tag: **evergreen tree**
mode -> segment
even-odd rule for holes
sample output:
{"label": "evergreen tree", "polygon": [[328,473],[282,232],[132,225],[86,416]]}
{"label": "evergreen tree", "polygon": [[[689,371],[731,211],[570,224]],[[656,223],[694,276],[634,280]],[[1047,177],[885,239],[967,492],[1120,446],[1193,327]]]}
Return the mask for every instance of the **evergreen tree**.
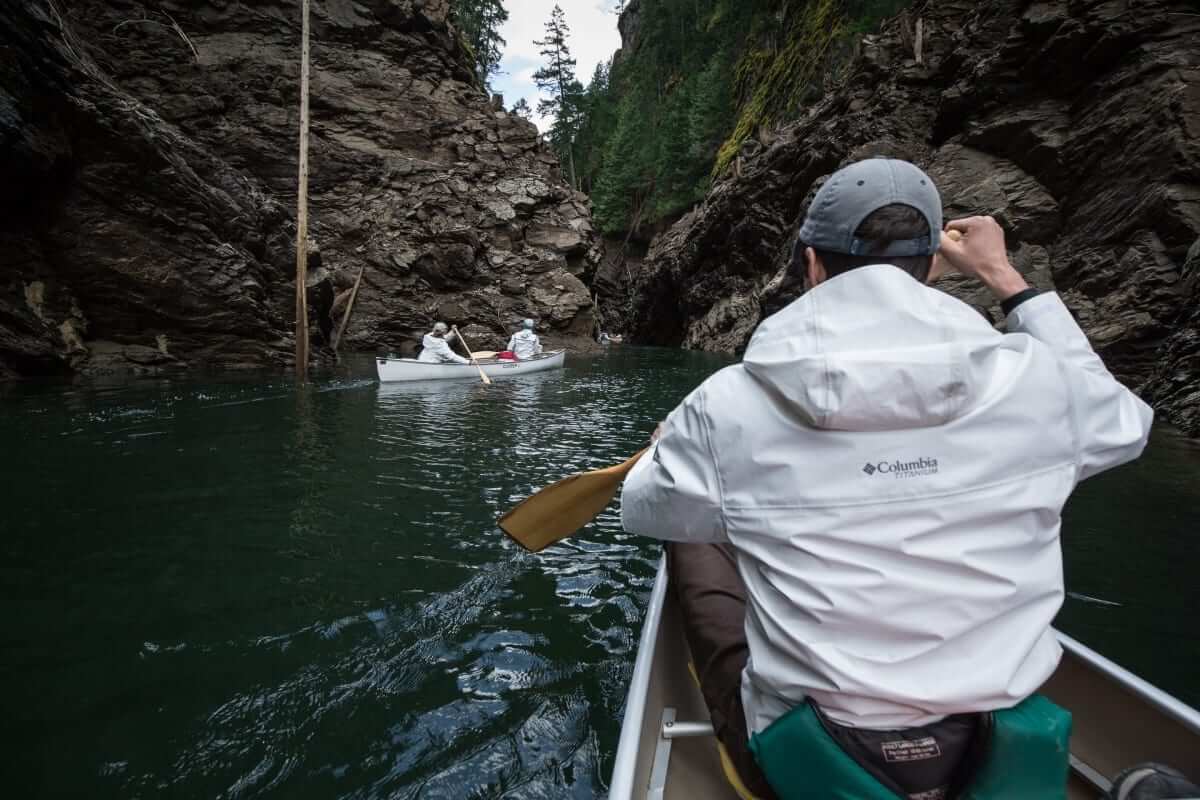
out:
{"label": "evergreen tree", "polygon": [[642,78],[620,102],[615,129],[605,147],[603,163],[593,196],[595,215],[603,232],[613,234],[627,230],[644,216],[654,190],[654,137],[644,110],[654,93],[648,79]]}
{"label": "evergreen tree", "polygon": [[499,33],[500,28],[508,18],[508,13],[501,0],[455,0],[455,11],[467,45],[471,50],[475,60],[477,77],[481,85],[488,86],[493,75],[497,73],[506,41]]}
{"label": "evergreen tree", "polygon": [[573,150],[583,92],[583,88],[575,76],[576,60],[571,56],[567,40],[569,31],[563,10],[556,4],[552,11],[550,20],[545,24],[546,35],[544,39],[533,42],[541,48],[541,54],[546,60],[546,64],[535,72],[533,77],[540,91],[546,94],[538,103],[538,114],[543,117],[550,117],[554,119],[550,132],[550,138],[561,159],[568,163],[571,185],[578,187]]}
{"label": "evergreen tree", "polygon": [[515,102],[509,111],[527,120],[532,120],[532,110],[525,98],[522,97]]}
{"label": "evergreen tree", "polygon": [[582,110],[576,153],[582,186],[592,194],[598,223],[606,233],[626,232],[632,225],[652,222],[682,211],[704,194],[716,152],[732,126],[736,107],[733,90],[737,53],[760,37],[751,23],[779,9],[784,0],[641,0],[639,46],[603,75],[603,92],[588,88]]}
{"label": "evergreen tree", "polygon": [[703,172],[707,172],[713,155],[732,126],[735,107],[731,81],[726,77],[733,72],[732,61],[727,50],[720,50],[713,54],[704,68],[699,74],[689,110],[689,137],[691,144],[691,158],[700,165]]}
{"label": "evergreen tree", "polygon": [[574,155],[581,190],[589,194],[593,192],[596,179],[603,165],[604,149],[616,125],[616,101],[610,89],[610,63],[601,63],[596,67],[591,80],[583,94],[580,108],[579,123],[575,138]]}
{"label": "evergreen tree", "polygon": [[693,202],[694,175],[696,160],[692,158],[689,125],[689,110],[694,82],[687,82],[675,90],[666,103],[659,130],[655,136],[658,146],[654,161],[655,185],[654,217],[666,216],[686,207]]}
{"label": "evergreen tree", "polygon": [[[746,139],[762,129],[794,119],[819,92],[831,71],[835,74],[853,51],[852,41],[910,2],[906,0],[640,0],[637,45],[623,51],[619,60],[594,77],[579,102],[577,118],[570,130],[574,144],[564,158],[573,157],[580,187],[592,194],[597,222],[607,234],[624,233],[640,223],[652,223],[681,212],[706,193],[713,176],[729,168]],[[605,0],[604,9],[629,8],[630,2]]]}

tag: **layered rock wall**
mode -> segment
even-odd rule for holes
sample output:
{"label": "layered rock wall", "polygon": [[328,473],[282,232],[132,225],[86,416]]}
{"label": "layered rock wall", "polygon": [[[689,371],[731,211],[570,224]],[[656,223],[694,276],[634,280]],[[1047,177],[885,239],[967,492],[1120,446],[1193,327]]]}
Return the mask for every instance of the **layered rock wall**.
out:
{"label": "layered rock wall", "polygon": [[[749,142],[733,172],[717,183],[704,202],[656,241],[637,280],[634,334],[641,342],[730,351],[741,350],[760,319],[797,297],[802,288],[786,268],[798,223],[821,180],[844,163],[875,154],[907,158],[925,167],[939,184],[948,215],[993,214],[1005,225],[1014,262],[1036,286],[1057,288],[1111,368],[1191,432],[1200,434],[1200,351],[1196,259],[1186,255],[1200,237],[1200,19],[1192,2],[1156,0],[1135,4],[1090,0],[978,3],[944,0],[919,4],[862,42],[842,84],[765,145]],[[1001,317],[989,298],[962,278],[946,278],[941,286],[971,303],[996,323]]]}
{"label": "layered rock wall", "polygon": [[[192,364],[258,366],[288,363],[292,346],[300,36],[299,0],[246,3],[229,0],[32,0],[0,6],[0,251],[0,376],[110,367],[156,368]],[[498,109],[476,85],[450,17],[450,0],[313,0],[309,211],[312,243],[308,281],[315,349],[319,358],[360,266],[365,273],[345,340],[349,348],[404,351],[435,318],[462,325],[477,347],[497,344],[520,318],[532,315],[550,332],[588,334],[593,325],[586,282],[600,259],[585,199],[563,183],[555,158],[529,122]]]}

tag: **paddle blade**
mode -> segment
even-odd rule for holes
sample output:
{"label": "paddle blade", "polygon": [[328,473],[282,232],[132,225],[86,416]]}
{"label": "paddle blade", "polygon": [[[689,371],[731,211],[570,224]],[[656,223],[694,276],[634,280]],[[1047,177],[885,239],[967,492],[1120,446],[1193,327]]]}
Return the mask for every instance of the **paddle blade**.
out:
{"label": "paddle blade", "polygon": [[593,520],[611,501],[625,476],[646,450],[642,450],[621,464],[603,469],[569,476],[545,488],[523,501],[500,518],[498,525],[509,536],[524,548],[537,553],[552,544],[570,536]]}

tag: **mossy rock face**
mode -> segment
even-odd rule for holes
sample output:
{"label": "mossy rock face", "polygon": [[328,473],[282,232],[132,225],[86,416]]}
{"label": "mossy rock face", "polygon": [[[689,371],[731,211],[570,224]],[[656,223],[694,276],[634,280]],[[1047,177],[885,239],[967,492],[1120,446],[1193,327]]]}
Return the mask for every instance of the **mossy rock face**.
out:
{"label": "mossy rock face", "polygon": [[[825,57],[846,72],[828,79],[822,66],[810,82],[823,96],[809,107],[786,109],[766,148],[753,131],[770,114],[769,93],[740,95],[749,116],[734,163],[697,207],[656,237],[628,283],[624,329],[636,343],[739,352],[761,319],[794,301],[805,289],[792,263],[798,229],[820,183],[841,166],[873,155],[907,159],[926,170],[941,193],[945,215],[991,214],[1005,227],[1011,261],[1033,286],[1058,291],[1109,370],[1185,432],[1200,437],[1200,219],[1196,212],[1193,176],[1200,174],[1200,152],[1188,130],[1200,107],[1180,94],[1177,66],[1200,56],[1194,18],[1180,17],[1170,5],[1147,6],[1132,18],[1121,5],[1055,1],[997,0],[987,3],[925,3],[869,37],[834,37]],[[997,324],[1005,318],[990,292],[968,277],[946,276],[937,285]],[[742,62],[744,80],[766,87],[770,73],[760,52]],[[776,35],[780,60],[797,34],[779,17]],[[747,45],[772,53],[770,30]],[[845,12],[842,25],[861,31],[853,13]],[[731,81],[744,47],[725,73]]]}
{"label": "mossy rock face", "polygon": [[909,5],[908,0],[869,0],[865,2],[847,2],[843,0],[811,0],[784,18],[786,32],[782,48],[772,50],[760,48],[747,49],[738,62],[735,73],[735,92],[741,103],[735,127],[717,152],[712,177],[723,174],[737,155],[743,143],[760,129],[793,118],[804,104],[821,96],[821,89],[831,71],[838,71],[849,58],[854,48],[845,46],[849,40],[875,28],[882,19]]}
{"label": "mossy rock face", "polygon": [[571,146],[582,180],[593,200],[597,223],[607,234],[616,235],[632,227],[651,225],[686,211],[705,196],[713,179],[725,173],[748,141],[802,116],[805,108],[821,99],[858,52],[859,33],[876,28],[884,18],[909,4],[909,0],[644,0],[621,18],[622,48],[610,71],[599,70],[581,101],[582,115],[578,134]]}

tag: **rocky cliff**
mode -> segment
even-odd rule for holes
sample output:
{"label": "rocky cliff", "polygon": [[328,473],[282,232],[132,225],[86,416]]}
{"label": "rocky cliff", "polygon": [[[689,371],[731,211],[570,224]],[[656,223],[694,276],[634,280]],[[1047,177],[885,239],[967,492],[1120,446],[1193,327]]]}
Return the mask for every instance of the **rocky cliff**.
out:
{"label": "rocky cliff", "polygon": [[[1104,0],[1046,0],[1042,2],[941,0],[920,4],[863,40],[837,87],[786,128],[747,143],[733,167],[696,209],[656,240],[637,278],[633,333],[641,342],[732,351],[742,349],[760,319],[798,296],[801,288],[785,270],[796,228],[819,182],[840,165],[872,154],[907,158],[925,167],[940,185],[948,216],[991,213],[1005,225],[1014,262],[1038,287],[1057,288],[1111,368],[1188,431],[1200,434],[1200,88],[1200,16],[1192,2],[1155,0],[1134,4]],[[946,278],[941,285],[999,323],[998,308],[962,279]]]}
{"label": "rocky cliff", "polygon": [[[24,0],[0,4],[0,297],[0,375],[47,373],[72,369],[149,368],[204,364],[259,366],[289,363],[292,344],[300,34],[299,0],[201,0]],[[365,273],[345,340],[349,348],[403,350],[436,318],[474,333],[473,346],[496,345],[521,317],[533,316],[554,333],[590,333],[593,312],[585,283],[600,258],[585,198],[569,190],[532,124],[499,109],[476,85],[451,17],[449,0],[313,0],[309,232],[315,247],[307,276],[316,358],[324,357],[334,315],[361,266]]]}

